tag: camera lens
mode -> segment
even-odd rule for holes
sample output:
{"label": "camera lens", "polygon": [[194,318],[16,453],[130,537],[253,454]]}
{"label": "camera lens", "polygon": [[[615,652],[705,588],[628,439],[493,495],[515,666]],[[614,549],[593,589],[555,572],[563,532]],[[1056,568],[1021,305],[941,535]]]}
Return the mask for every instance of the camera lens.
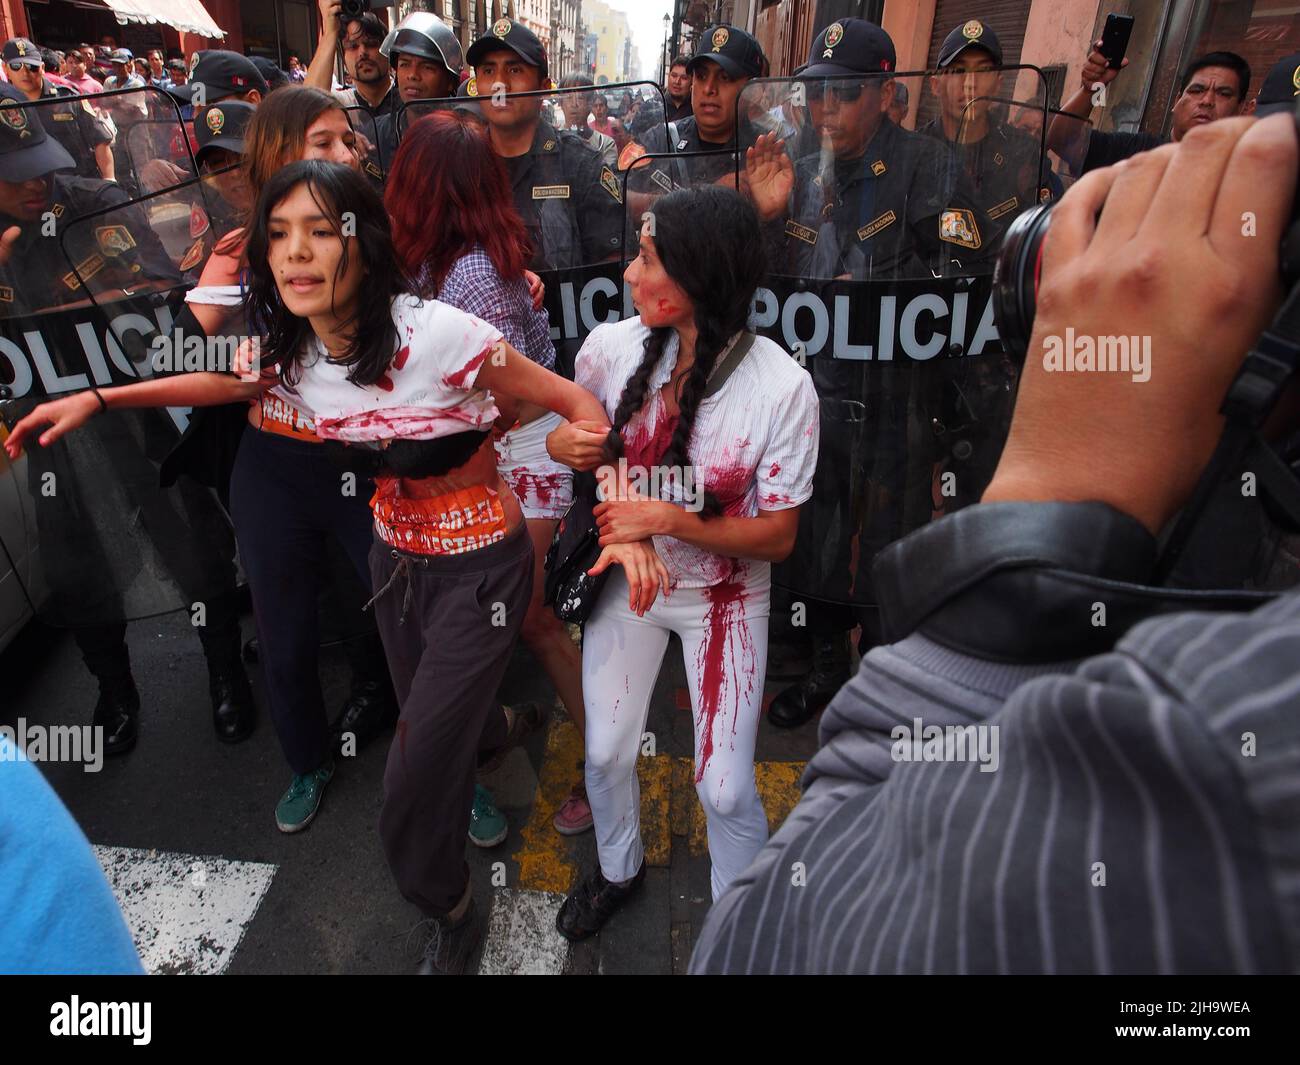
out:
{"label": "camera lens", "polygon": [[341,9],[340,16],[342,20],[349,21],[357,19],[371,10],[371,0],[341,0]]}
{"label": "camera lens", "polygon": [[1037,205],[1019,215],[1008,228],[996,260],[993,277],[993,302],[995,322],[1005,351],[1018,358],[1024,358],[1034,323],[1038,280],[1043,242],[1050,221],[1052,204]]}

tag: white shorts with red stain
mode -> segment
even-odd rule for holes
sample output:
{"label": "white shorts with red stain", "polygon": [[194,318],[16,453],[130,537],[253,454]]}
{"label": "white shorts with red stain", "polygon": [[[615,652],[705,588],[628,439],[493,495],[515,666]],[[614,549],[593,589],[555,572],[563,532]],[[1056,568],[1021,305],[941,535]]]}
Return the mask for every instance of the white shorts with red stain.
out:
{"label": "white shorts with red stain", "polygon": [[559,414],[549,413],[509,432],[496,441],[498,472],[515,493],[526,519],[560,519],[572,503],[572,470],[552,459],[546,451],[546,436],[564,421]]}

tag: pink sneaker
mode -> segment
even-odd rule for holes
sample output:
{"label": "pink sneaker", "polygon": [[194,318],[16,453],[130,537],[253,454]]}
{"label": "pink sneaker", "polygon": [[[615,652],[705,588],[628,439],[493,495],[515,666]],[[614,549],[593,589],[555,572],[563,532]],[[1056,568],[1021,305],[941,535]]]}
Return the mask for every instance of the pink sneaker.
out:
{"label": "pink sneaker", "polygon": [[584,781],[579,781],[573,787],[553,819],[553,824],[557,832],[566,836],[578,835],[591,829],[593,825],[593,818],[591,809],[587,799]]}

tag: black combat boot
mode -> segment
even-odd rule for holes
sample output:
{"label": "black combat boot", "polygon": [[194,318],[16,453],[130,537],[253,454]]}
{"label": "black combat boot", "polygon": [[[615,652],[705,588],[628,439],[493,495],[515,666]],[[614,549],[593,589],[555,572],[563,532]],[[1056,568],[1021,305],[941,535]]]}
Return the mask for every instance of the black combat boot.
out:
{"label": "black combat boot", "polygon": [[841,632],[830,635],[818,634],[813,636],[813,668],[799,683],[784,690],[773,699],[768,712],[768,719],[775,727],[794,728],[805,724],[824,708],[838,691],[849,679],[850,660],[846,633]]}

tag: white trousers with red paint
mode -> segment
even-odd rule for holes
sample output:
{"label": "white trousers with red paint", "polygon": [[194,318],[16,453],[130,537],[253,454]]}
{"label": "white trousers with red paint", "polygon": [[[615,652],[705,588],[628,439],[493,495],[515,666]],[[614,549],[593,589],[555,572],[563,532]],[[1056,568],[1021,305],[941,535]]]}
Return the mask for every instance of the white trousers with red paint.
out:
{"label": "white trousers with red paint", "polygon": [[622,882],[636,875],[644,855],[639,829],[640,795],[635,771],[651,698],[671,632],[681,640],[694,725],[695,785],[706,815],[713,900],[753,861],[768,838],[767,820],[755,785],[754,750],[764,688],[770,604],[770,563],[743,561],[728,580],[711,588],[674,590],[667,601],[661,594],[642,618],[629,610],[627,581],[616,565],[585,627],[583,639],[583,685],[586,713],[586,790],[592,810],[601,871],[609,881]]}

